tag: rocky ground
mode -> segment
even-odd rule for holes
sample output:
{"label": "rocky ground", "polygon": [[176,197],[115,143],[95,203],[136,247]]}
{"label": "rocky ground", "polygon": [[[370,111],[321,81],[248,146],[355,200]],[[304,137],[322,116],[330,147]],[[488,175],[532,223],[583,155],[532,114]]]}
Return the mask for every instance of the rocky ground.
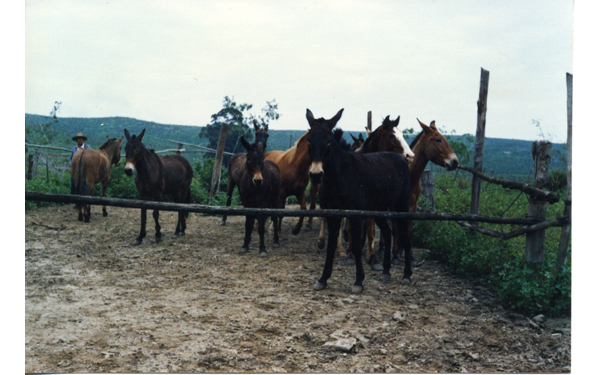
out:
{"label": "rocky ground", "polygon": [[[273,249],[271,235],[267,244],[268,258],[258,257],[258,234],[253,234],[252,249],[248,254],[239,254],[243,238],[244,217],[230,217],[226,227],[219,226],[220,218],[190,214],[186,237],[171,239],[177,215],[161,211],[164,240],[158,243],[154,242],[154,224],[149,214],[148,236],[140,247],[132,244],[139,230],[139,210],[108,207],[109,217],[102,217],[99,206],[92,209],[92,223],[79,222],[72,205],[26,211],[25,224],[26,295],[25,300],[25,372],[427,372],[571,372],[571,320],[524,316],[501,308],[492,292],[481,285],[455,277],[444,265],[429,260],[415,270],[412,285],[401,284],[401,268],[393,267],[391,283],[382,284],[380,272],[368,270],[362,295],[350,294],[355,269],[337,258],[328,289],[318,292],[311,289],[323,270],[324,254],[316,251],[317,230],[292,236],[293,218],[284,218],[282,245]],[[416,249],[417,258],[424,250]]]}

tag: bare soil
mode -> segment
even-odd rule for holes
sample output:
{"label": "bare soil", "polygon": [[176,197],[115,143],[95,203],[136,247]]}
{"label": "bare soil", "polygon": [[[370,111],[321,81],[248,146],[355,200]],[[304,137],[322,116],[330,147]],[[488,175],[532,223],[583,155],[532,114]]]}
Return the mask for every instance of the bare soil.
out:
{"label": "bare soil", "polygon": [[[324,253],[317,253],[317,230],[294,236],[290,233],[296,218],[284,218],[281,247],[273,248],[270,234],[267,243],[268,258],[258,257],[258,233],[253,233],[251,252],[239,254],[243,239],[244,217],[229,217],[227,227],[219,226],[220,218],[191,214],[186,236],[173,239],[176,213],[160,212],[164,240],[155,243],[153,221],[149,213],[148,236],[139,247],[132,244],[139,230],[139,210],[108,207],[109,217],[102,217],[100,207],[92,207],[92,223],[79,222],[73,205],[38,209],[25,214],[26,295],[25,300],[25,372],[470,372],[571,372],[571,319],[535,319],[503,309],[493,294],[482,285],[456,277],[443,265],[431,260],[415,269],[412,285],[401,283],[402,268],[393,267],[391,283],[382,283],[380,272],[368,270],[362,295],[350,294],[355,271],[338,257],[327,290],[317,292],[311,289],[323,271]],[[424,250],[416,249],[418,259]]]}

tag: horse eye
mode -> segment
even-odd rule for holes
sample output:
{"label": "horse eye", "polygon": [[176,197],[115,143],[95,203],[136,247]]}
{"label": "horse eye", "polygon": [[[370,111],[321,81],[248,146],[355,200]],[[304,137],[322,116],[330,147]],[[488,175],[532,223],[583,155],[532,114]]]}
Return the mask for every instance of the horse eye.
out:
{"label": "horse eye", "polygon": [[442,143],[441,139],[435,139],[435,142],[440,143]]}

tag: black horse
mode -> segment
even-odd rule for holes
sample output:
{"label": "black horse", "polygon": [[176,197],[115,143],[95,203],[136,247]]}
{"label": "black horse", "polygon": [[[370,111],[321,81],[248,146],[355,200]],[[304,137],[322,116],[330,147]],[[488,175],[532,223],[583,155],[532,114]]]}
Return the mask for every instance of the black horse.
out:
{"label": "black horse", "polygon": [[[147,149],[142,142],[145,132],[145,128],[138,136],[130,134],[128,130],[124,128],[124,133],[127,140],[125,148],[126,156],[125,174],[131,176],[136,171],[135,183],[141,200],[148,200],[161,201],[163,194],[170,194],[175,203],[187,203],[191,202],[190,187],[193,176],[193,170],[191,165],[186,159],[179,155],[158,156],[153,149]],[[187,212],[179,210],[175,236],[185,235]],[[146,208],[141,208],[141,229],[139,235],[135,240],[134,245],[142,244],[142,240],[146,235]],[[159,219],[159,211],[155,209],[153,213],[156,231],[155,238],[158,243],[161,238]]]}
{"label": "black horse", "polygon": [[[246,153],[238,153],[233,155],[229,162],[227,174],[228,179],[227,190],[227,197],[226,206],[231,206],[232,196],[235,186],[239,184],[240,179],[244,172],[245,168]],[[263,147],[263,150],[266,150],[268,137],[268,124],[262,130],[255,121],[254,123],[255,135],[255,139],[254,143],[257,144],[262,143]],[[226,225],[227,215],[223,215],[221,223],[222,226]]]}
{"label": "black horse", "polygon": [[[393,152],[378,152],[365,154],[355,153],[335,140],[332,130],[341,117],[343,109],[328,121],[322,118],[316,119],[308,108],[306,116],[310,127],[308,134],[309,154],[312,161],[309,173],[313,183],[321,183],[320,196],[320,204],[322,209],[340,209],[407,212],[409,208],[410,190],[410,177],[406,160],[400,154]],[[341,219],[329,217],[327,221],[328,231],[327,254],[323,274],[315,286],[315,291],[324,289],[331,274],[340,226]],[[390,280],[391,253],[390,249],[391,231],[386,219],[374,219],[384,236],[385,248],[383,267],[383,281]],[[361,255],[362,251],[361,241],[352,241],[352,252],[356,261],[356,280],[352,289],[352,293],[360,293],[363,289],[364,272]],[[401,220],[398,228],[402,232],[401,241],[405,249],[411,249],[410,236],[408,229],[408,220]],[[353,238],[360,239],[362,235],[362,218],[350,218],[350,230]],[[406,261],[403,278],[410,280],[412,274],[411,263]]]}
{"label": "black horse", "polygon": [[[241,143],[247,151],[245,161],[243,173],[238,184],[238,188],[241,198],[243,206],[247,208],[279,208],[279,196],[281,184],[280,179],[279,168],[275,163],[265,159],[263,144],[259,143],[250,144],[241,136]],[[246,217],[244,241],[241,252],[245,253],[249,251],[249,245],[256,215],[247,215]],[[265,257],[267,254],[264,242],[265,226],[266,216],[258,216],[258,231],[260,240],[259,253],[261,257]],[[279,232],[277,216],[272,216],[272,220],[274,225],[274,244],[279,245]]]}

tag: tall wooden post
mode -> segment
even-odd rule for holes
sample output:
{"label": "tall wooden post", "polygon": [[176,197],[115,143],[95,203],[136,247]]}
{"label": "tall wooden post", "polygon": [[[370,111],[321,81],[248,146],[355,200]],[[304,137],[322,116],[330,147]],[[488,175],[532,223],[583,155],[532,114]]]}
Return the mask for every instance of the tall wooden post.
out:
{"label": "tall wooden post", "polygon": [[223,155],[225,144],[226,139],[228,131],[228,125],[224,121],[221,125],[220,133],[216,152],[215,161],[213,169],[213,173],[211,183],[211,187],[209,195],[210,200],[218,191],[220,183],[221,173],[221,168],[223,159]]}
{"label": "tall wooden post", "polygon": [[370,111],[368,111],[367,126],[368,130],[371,131],[372,131],[372,112]]}
{"label": "tall wooden post", "polygon": [[[489,79],[489,71],[485,70],[481,68],[480,88],[479,99],[477,103],[477,125],[474,150],[475,154],[474,159],[474,164],[473,168],[477,171],[482,172],[483,165],[484,145],[487,107],[487,99]],[[479,214],[479,208],[481,184],[481,179],[474,175],[472,181],[472,194],[470,212],[472,214]]]}
{"label": "tall wooden post", "polygon": [[421,179],[421,186],[422,190],[421,194],[429,204],[431,212],[435,212],[436,209],[435,204],[435,191],[434,176],[431,170],[424,170]]}
{"label": "tall wooden post", "polygon": [[[565,206],[564,217],[571,221],[572,179],[572,101],[573,75],[567,72],[567,119],[568,123],[567,146],[567,189],[565,201]],[[562,230],[557,255],[557,260],[555,268],[557,272],[560,272],[566,261],[571,234],[571,222],[562,227]]]}
{"label": "tall wooden post", "polygon": [[[534,182],[534,187],[543,189],[547,182],[548,170],[551,157],[552,143],[544,140],[534,142],[532,146],[532,156],[535,161]],[[526,233],[526,260],[536,262],[541,262],[544,260],[545,242],[545,229]],[[539,219],[543,221],[546,219],[547,206],[547,202],[536,200],[530,197],[527,217]]]}

